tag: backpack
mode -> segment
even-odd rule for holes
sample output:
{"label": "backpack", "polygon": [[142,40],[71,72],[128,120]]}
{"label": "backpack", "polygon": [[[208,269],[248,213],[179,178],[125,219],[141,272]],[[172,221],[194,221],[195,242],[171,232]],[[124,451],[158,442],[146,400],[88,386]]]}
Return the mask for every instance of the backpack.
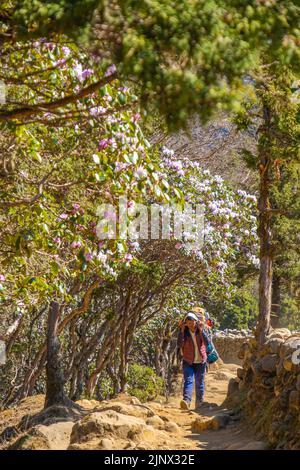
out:
{"label": "backpack", "polygon": [[215,362],[219,359],[219,356],[217,351],[212,341],[212,333],[210,329],[209,328],[205,328],[205,330],[209,339],[209,344],[208,342],[206,350],[207,354],[207,363],[210,364],[211,364]]}
{"label": "backpack", "polygon": [[207,354],[207,360],[208,364],[211,364],[215,362],[219,359],[219,356],[212,342],[213,341],[210,341],[207,346],[206,350]]}

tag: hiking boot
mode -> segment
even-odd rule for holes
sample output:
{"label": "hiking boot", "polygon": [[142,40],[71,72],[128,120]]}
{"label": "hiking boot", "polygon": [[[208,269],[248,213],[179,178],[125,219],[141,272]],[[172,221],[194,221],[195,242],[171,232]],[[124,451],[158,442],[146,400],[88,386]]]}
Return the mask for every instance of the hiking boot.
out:
{"label": "hiking boot", "polygon": [[186,400],[181,400],[180,404],[180,408],[184,410],[188,410],[190,407],[190,406],[189,402],[185,401]]}
{"label": "hiking boot", "polygon": [[200,410],[202,408],[203,404],[203,400],[197,400],[195,405],[195,409],[198,410]]}

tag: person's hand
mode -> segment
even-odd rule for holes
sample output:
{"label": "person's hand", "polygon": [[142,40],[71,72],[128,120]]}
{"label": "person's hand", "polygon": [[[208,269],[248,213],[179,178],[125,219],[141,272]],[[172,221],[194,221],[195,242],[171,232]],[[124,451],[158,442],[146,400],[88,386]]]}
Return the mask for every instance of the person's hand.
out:
{"label": "person's hand", "polygon": [[183,319],[181,319],[178,324],[178,327],[181,328],[185,325],[185,320]]}

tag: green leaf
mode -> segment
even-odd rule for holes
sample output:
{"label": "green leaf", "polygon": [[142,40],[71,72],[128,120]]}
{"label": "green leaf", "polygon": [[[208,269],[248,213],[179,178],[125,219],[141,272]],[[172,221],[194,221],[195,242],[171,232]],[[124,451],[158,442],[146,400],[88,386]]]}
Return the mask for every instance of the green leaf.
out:
{"label": "green leaf", "polygon": [[157,197],[161,197],[162,193],[159,187],[157,186],[155,186],[154,191],[154,192]]}
{"label": "green leaf", "polygon": [[119,93],[118,96],[118,100],[121,105],[124,105],[126,103],[127,99],[125,94],[121,93]]}
{"label": "green leaf", "polygon": [[47,224],[45,223],[42,224],[42,225],[44,229],[45,232],[48,233],[49,233],[49,228]]}
{"label": "green leaf", "polygon": [[101,176],[99,173],[95,173],[95,179],[99,182],[104,182],[106,179],[106,175],[102,174]]}
{"label": "green leaf", "polygon": [[106,85],[104,86],[99,89],[99,93],[101,97],[105,96],[107,93],[107,87]]}
{"label": "green leaf", "polygon": [[82,271],[86,271],[86,270],[88,266],[87,262],[86,261],[82,263],[81,268]]}
{"label": "green leaf", "polygon": [[59,265],[55,262],[51,262],[51,271],[54,276],[57,276],[59,272],[60,269]]}
{"label": "green leaf", "polygon": [[42,158],[40,154],[37,152],[32,151],[34,152],[31,153],[35,160],[36,160],[40,163],[42,162]]}
{"label": "green leaf", "polygon": [[98,155],[97,154],[93,154],[92,159],[93,157],[93,161],[97,164],[100,164],[100,159]]}
{"label": "green leaf", "polygon": [[173,190],[176,196],[180,199],[184,198],[183,197],[183,194],[182,193],[179,189],[175,188],[173,188]]}
{"label": "green leaf", "polygon": [[19,235],[16,240],[15,246],[16,248],[17,253],[21,252],[20,251],[21,245],[21,236]]}
{"label": "green leaf", "polygon": [[138,160],[138,156],[137,152],[133,152],[129,157],[129,161],[134,164],[136,164]]}

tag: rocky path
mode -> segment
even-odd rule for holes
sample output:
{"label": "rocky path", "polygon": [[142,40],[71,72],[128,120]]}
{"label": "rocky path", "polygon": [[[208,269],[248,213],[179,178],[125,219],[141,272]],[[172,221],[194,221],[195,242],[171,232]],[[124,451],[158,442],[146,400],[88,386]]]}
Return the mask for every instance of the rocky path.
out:
{"label": "rocky path", "polygon": [[[250,449],[256,450],[266,448],[266,444],[256,439],[251,430],[242,420],[240,416],[232,413],[222,405],[225,399],[229,379],[236,376],[237,366],[232,364],[223,364],[216,370],[210,371],[206,380],[206,387],[205,402],[200,413],[192,410],[185,411],[179,409],[180,394],[170,398],[167,403],[163,400],[154,401],[146,404],[141,404],[136,398],[124,395],[109,401],[98,402],[94,400],[82,400],[78,402],[84,409],[83,415],[74,420],[62,415],[60,418],[55,418],[31,428],[24,433],[17,432],[15,437],[2,442],[2,448],[25,449],[68,449],[73,450],[80,449],[93,450],[100,449],[113,450],[120,449],[137,450],[141,449],[174,450],[227,450]],[[18,423],[23,416],[29,413],[33,414],[41,409],[43,401],[42,395],[23,400],[16,410],[8,410],[0,413],[0,434],[4,435],[5,429],[9,428],[18,430]]]}
{"label": "rocky path", "polygon": [[183,433],[180,439],[182,445],[188,445],[188,448],[195,450],[239,450],[243,449],[252,450],[266,449],[266,443],[258,441],[250,427],[246,425],[241,416],[234,414],[223,405],[227,392],[228,383],[231,378],[236,377],[236,371],[239,366],[232,364],[222,364],[217,370],[207,373],[206,382],[205,402],[200,412],[196,412],[192,410],[186,411],[179,410],[180,395],[171,398],[168,404],[163,406],[152,403],[151,407],[156,408],[158,413],[177,423]]}

